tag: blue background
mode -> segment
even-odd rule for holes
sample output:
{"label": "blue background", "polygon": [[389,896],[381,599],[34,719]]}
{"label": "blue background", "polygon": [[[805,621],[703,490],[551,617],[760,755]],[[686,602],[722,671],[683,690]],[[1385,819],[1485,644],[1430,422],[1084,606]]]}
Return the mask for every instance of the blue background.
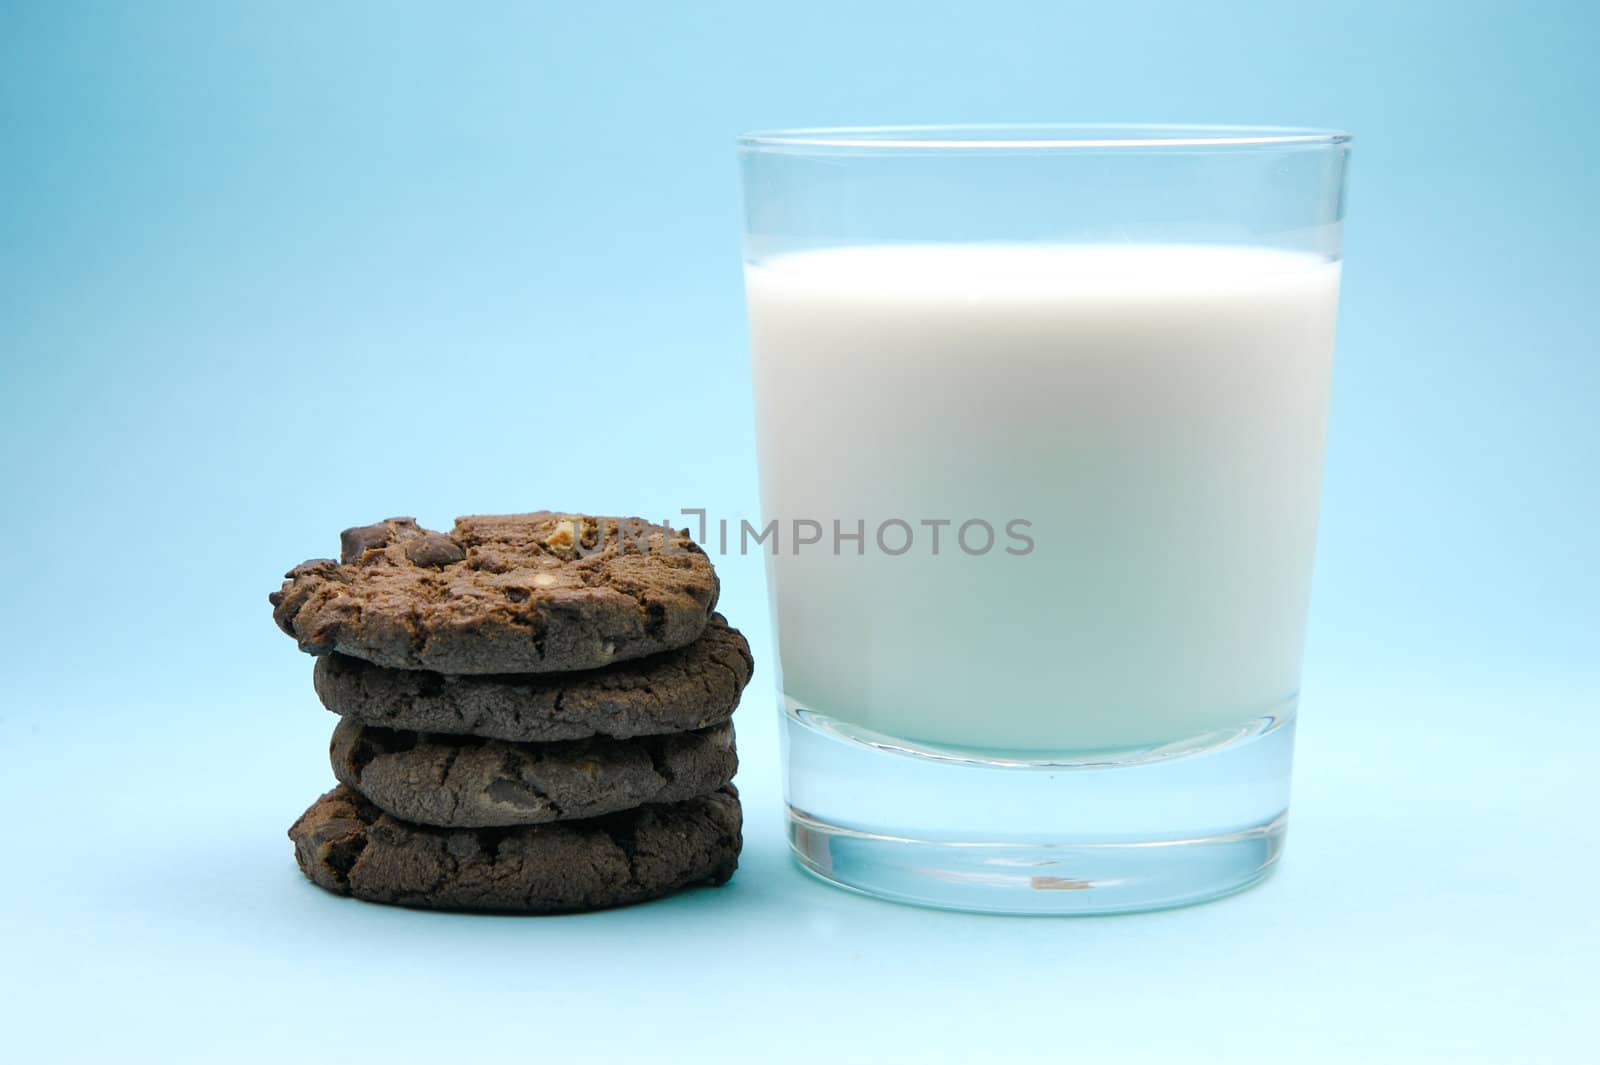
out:
{"label": "blue background", "polygon": [[[418,1060],[443,1053],[665,1060],[990,1061],[1012,1054],[1101,1059],[1562,1062],[1600,1060],[1596,1027],[1577,1013],[1598,989],[1593,758],[1599,736],[1595,268],[1599,17],[1576,3],[1121,3],[95,4],[0,1],[0,374],[5,582],[0,614],[5,871],[0,876],[0,1008],[10,1060]],[[330,780],[308,663],[270,624],[265,596],[288,565],[335,551],[337,529],[399,512],[446,524],[455,514],[555,507],[668,516],[684,506],[753,517],[757,503],[741,305],[735,132],[786,125],[1034,120],[1223,121],[1347,126],[1357,133],[1323,529],[1303,702],[1293,839],[1281,873],[1260,889],[1208,907],[1132,918],[1042,922],[926,912],[854,897],[805,880],[784,854],[769,673],[761,672],[739,717],[749,849],[732,886],[629,911],[540,921],[419,914],[337,901],[300,880],[283,829]],[[724,610],[772,662],[759,559],[727,558]]]}

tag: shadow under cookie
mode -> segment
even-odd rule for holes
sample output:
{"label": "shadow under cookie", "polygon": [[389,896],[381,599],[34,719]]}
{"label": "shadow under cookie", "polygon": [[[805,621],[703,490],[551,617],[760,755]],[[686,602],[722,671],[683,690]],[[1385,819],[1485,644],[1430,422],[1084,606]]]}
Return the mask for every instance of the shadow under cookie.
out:
{"label": "shadow under cookie", "polygon": [[324,706],[336,714],[389,728],[470,735],[521,742],[545,742],[601,735],[622,738],[694,730],[729,719],[752,673],[753,662],[747,642],[720,614],[712,614],[702,637],[684,648],[597,670],[552,674],[454,675],[426,671],[390,669],[337,653],[318,658],[314,671],[314,686]]}
{"label": "shadow under cookie", "polygon": [[329,747],[335,777],[390,815],[419,824],[464,828],[517,826],[595,817],[652,803],[671,803],[712,793],[731,781],[738,764],[731,721],[698,731],[623,740],[600,738],[544,744],[521,744],[459,736],[392,730],[342,718]]}
{"label": "shadow under cookie", "polygon": [[652,805],[602,818],[507,829],[443,829],[408,824],[385,813],[342,784],[317,800],[289,829],[299,865],[309,880],[332,892],[374,902],[429,909],[529,913],[577,912],[626,905],[661,897],[692,885],[725,883],[734,873],[741,846],[742,814],[733,787],[675,804]]}

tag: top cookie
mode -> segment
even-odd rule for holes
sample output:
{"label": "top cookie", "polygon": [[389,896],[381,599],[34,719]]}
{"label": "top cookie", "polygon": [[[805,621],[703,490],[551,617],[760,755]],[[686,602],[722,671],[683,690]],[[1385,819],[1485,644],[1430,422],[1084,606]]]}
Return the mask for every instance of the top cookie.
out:
{"label": "top cookie", "polygon": [[312,655],[338,652],[390,668],[428,670],[452,674],[537,673],[589,669],[685,646],[699,637],[718,598],[718,583],[710,562],[685,530],[674,532],[641,520],[539,512],[525,515],[461,517],[448,535],[425,530],[407,517],[343,531],[340,560],[311,560],[290,570],[281,589],[270,596],[276,623]]}

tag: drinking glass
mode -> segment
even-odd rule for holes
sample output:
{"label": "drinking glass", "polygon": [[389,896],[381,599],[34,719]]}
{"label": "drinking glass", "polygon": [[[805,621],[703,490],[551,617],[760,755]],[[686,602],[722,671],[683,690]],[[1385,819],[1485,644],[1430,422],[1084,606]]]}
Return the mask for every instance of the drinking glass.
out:
{"label": "drinking glass", "polygon": [[1215,898],[1263,879],[1283,849],[1338,292],[1347,133],[1257,127],[1007,126],[822,129],[755,133],[739,138],[745,206],[745,273],[763,514],[741,545],[764,553],[778,649],[789,841],[802,867],[836,884],[899,901],[992,912],[1087,914],[1158,908]]}

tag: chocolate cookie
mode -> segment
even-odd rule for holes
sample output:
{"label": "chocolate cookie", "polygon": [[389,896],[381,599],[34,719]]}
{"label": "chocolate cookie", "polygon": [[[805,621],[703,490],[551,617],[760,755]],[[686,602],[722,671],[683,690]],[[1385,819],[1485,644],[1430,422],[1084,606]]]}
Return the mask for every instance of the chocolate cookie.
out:
{"label": "chocolate cookie", "polygon": [[280,590],[270,596],[276,623],[308,653],[322,655],[336,651],[391,668],[433,670],[452,674],[537,673],[596,668],[687,645],[701,634],[719,591],[710,561],[685,531],[674,532],[636,518],[602,518],[541,512],[524,515],[458,518],[450,535],[431,532],[404,517],[342,532],[340,561],[312,560],[292,569]]}
{"label": "chocolate cookie", "polygon": [[724,884],[734,872],[741,845],[742,815],[734,788],[669,805],[653,805],[596,819],[505,829],[444,829],[411,825],[384,813],[349,787],[341,785],[318,799],[289,829],[299,865],[308,878],[329,891],[370,901],[429,909],[545,913],[591,910],[646,901],[698,883]]}
{"label": "chocolate cookie", "polygon": [[544,742],[600,735],[622,738],[698,729],[729,719],[754,666],[747,642],[718,613],[712,615],[701,638],[683,649],[615,665],[609,669],[565,674],[492,676],[455,676],[423,671],[391,670],[336,653],[317,660],[313,683],[322,702],[330,711],[374,725],[414,731],[466,734],[520,742]]}
{"label": "chocolate cookie", "polygon": [[548,744],[525,744],[370,727],[345,717],[336,728],[329,750],[336,778],[391,815],[418,824],[468,828],[514,826],[594,817],[651,803],[670,803],[711,793],[730,782],[738,765],[731,721],[700,731],[627,740],[597,738]]}

